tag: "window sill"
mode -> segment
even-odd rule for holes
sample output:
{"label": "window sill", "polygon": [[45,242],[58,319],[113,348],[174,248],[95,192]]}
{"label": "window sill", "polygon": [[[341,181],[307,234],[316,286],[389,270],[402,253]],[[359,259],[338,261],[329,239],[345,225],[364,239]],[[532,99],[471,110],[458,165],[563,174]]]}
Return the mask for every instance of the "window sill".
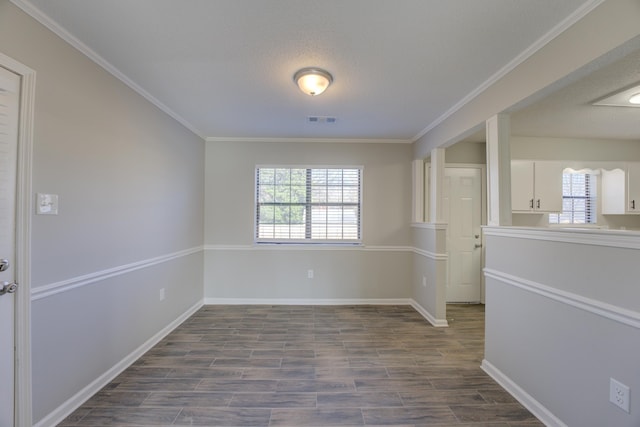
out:
{"label": "window sill", "polygon": [[255,241],[253,246],[288,246],[311,247],[343,247],[364,246],[362,242],[358,242],[350,241],[346,242],[336,241],[319,241],[315,242],[295,241]]}

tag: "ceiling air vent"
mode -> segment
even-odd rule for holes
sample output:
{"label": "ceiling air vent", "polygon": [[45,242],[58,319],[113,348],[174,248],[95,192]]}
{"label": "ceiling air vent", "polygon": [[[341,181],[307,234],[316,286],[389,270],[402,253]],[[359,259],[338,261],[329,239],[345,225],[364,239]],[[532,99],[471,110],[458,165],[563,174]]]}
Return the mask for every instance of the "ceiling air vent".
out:
{"label": "ceiling air vent", "polygon": [[336,121],[336,117],[326,116],[308,116],[307,118],[307,122],[310,123],[325,123],[329,124],[337,122]]}

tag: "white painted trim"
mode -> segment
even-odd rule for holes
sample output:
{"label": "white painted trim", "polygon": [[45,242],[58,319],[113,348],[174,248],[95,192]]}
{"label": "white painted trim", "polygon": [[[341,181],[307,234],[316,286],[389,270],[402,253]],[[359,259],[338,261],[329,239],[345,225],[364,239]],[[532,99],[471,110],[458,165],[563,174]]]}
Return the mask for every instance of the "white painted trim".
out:
{"label": "white painted trim", "polygon": [[419,223],[424,222],[426,218],[425,213],[425,190],[424,186],[425,182],[425,164],[424,159],[415,159],[412,163],[412,215],[413,223]]}
{"label": "white painted trim", "polygon": [[205,139],[202,133],[190,123],[129,78],[117,68],[110,63],[74,36],[45,14],[29,1],[25,0],[9,0],[16,6],[47,28],[90,59],[141,96],[171,117],[200,138]]}
{"label": "white painted trim", "polygon": [[153,266],[161,263],[165,263],[179,258],[197,253],[203,250],[202,246],[193,248],[149,259],[128,264],[96,272],[35,288],[31,292],[31,300],[34,301],[84,286],[110,278]]}
{"label": "white painted trim", "polygon": [[209,251],[354,251],[377,252],[412,252],[414,248],[407,246],[366,246],[358,244],[307,244],[301,243],[297,244],[293,243],[291,244],[287,243],[279,244],[260,243],[253,245],[205,245],[204,249]]}
{"label": "white painted trim", "polygon": [[434,230],[446,230],[448,225],[447,223],[427,223],[415,222],[411,224],[411,228],[416,228]]}
{"label": "white painted trim", "polygon": [[406,139],[337,139],[325,138],[253,138],[231,137],[205,137],[203,133],[152,95],[99,55],[59,25],[27,0],[9,0],[15,5],[96,63],[150,102],[198,136],[208,142],[272,142],[293,141],[297,142],[356,143],[395,143],[410,144],[416,141],[447,119],[460,109],[521,64],[556,37],[581,19],[603,2],[605,0],[592,0],[584,4],[534,43],[473,91],[466,96],[412,138]]}
{"label": "white painted trim", "polygon": [[606,0],[592,0],[585,3],[574,12],[513,59],[502,68],[474,90],[455,104],[452,107],[412,138],[413,143],[442,123],[471,101],[527,60],[542,48],[573,25],[579,21],[598,6]]}
{"label": "white painted trim", "polygon": [[447,261],[448,259],[448,254],[446,253],[436,253],[425,250],[418,248],[413,248],[414,253],[425,257],[436,261]]}
{"label": "white painted trim", "polygon": [[205,251],[244,251],[259,250],[253,245],[205,245],[204,248]]}
{"label": "white painted trim", "polygon": [[494,279],[504,284],[516,287],[545,297],[561,303],[567,305],[571,306],[625,325],[640,329],[640,313],[603,302],[558,289],[529,280],[518,277],[492,269],[484,268],[485,277]]}
{"label": "white painted trim", "polygon": [[35,427],[54,427],[115,378],[187,319],[203,306],[203,301],[202,299],[161,330],[107,371],[66,401],[61,405],[33,426]]}
{"label": "white painted trim", "polygon": [[540,240],[553,242],[568,243],[582,245],[603,246],[630,249],[640,249],[640,232],[627,230],[619,230],[569,227],[561,229],[557,228],[509,227],[505,227],[487,226],[482,228],[485,236],[491,236],[535,240]]}
{"label": "white painted trim", "polygon": [[233,143],[243,142],[254,143],[252,142],[263,143],[293,142],[296,143],[353,143],[376,144],[410,144],[415,141],[411,139],[385,139],[363,138],[365,139],[349,138],[269,138],[265,137],[261,138],[251,137],[206,137],[204,141],[213,143],[218,142],[235,142]]}
{"label": "white painted trim", "polygon": [[548,427],[569,427],[564,423],[545,407],[520,387],[513,381],[488,361],[484,359],[480,368],[499,384],[535,416]]}
{"label": "white painted trim", "polygon": [[435,327],[448,327],[448,322],[444,319],[437,319],[413,299],[409,298],[387,299],[290,299],[286,298],[282,299],[256,298],[205,298],[204,305],[315,305],[319,306],[330,305],[409,305],[413,308],[429,322]]}
{"label": "white painted trim", "polygon": [[435,327],[449,327],[447,319],[438,319],[433,316],[430,312],[423,307],[416,301],[412,299],[410,305],[419,313],[430,323]]}
{"label": "white painted trim", "polygon": [[411,305],[411,300],[403,298],[389,299],[306,299],[284,298],[277,299],[267,298],[205,298],[204,305],[315,305],[319,306],[328,305]]}
{"label": "white painted trim", "polygon": [[406,246],[373,246],[351,245],[328,245],[306,244],[258,244],[254,245],[204,245],[205,251],[352,251],[375,252],[410,252],[438,261],[446,261],[449,256],[445,253],[436,253],[418,248]]}
{"label": "white painted trim", "polygon": [[405,246],[364,246],[363,249],[364,251],[377,252],[413,252],[414,248],[413,247]]}
{"label": "white painted trim", "polygon": [[15,373],[15,426],[32,425],[31,353],[31,301],[30,297],[31,279],[31,240],[32,184],[32,167],[34,123],[36,72],[20,63],[5,55],[0,52],[0,66],[5,68],[21,76],[20,110],[19,115],[16,194],[16,257],[19,261],[16,265],[15,278],[20,287],[15,298],[16,313],[15,320],[15,352],[16,356]]}

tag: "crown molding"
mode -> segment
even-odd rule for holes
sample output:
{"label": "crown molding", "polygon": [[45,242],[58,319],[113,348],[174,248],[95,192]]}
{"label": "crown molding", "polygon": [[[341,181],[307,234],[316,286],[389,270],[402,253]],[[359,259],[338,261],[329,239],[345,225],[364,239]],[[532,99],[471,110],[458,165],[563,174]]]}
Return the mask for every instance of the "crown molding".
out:
{"label": "crown molding", "polygon": [[50,30],[122,82],[196,135],[208,142],[301,142],[324,143],[383,143],[412,144],[424,136],[506,75],[559,35],[577,22],[602,3],[605,0],[592,0],[584,4],[507,64],[487,80],[463,98],[412,138],[406,139],[360,138],[285,138],[221,137],[206,136],[189,122],[152,95],[128,77],[117,68],[86,45],[41,11],[28,0],[8,0]]}
{"label": "crown molding", "polygon": [[141,96],[178,122],[187,129],[202,139],[205,139],[204,135],[194,126],[129,78],[117,68],[86,45],[41,11],[29,1],[25,0],[9,0],[14,5],[43,25],[73,47],[104,69]]}
{"label": "crown molding", "polygon": [[307,143],[350,143],[373,144],[410,144],[415,141],[411,139],[393,139],[371,138],[310,138],[306,137],[300,138],[292,138],[288,137],[282,138],[264,137],[266,138],[252,137],[206,137],[205,142],[250,142],[263,143],[284,142]]}
{"label": "crown molding", "polygon": [[528,59],[550,42],[583,18],[606,0],[592,0],[585,3],[573,13],[567,17],[508,63],[483,83],[455,104],[443,114],[426,127],[419,133],[410,141],[415,142],[446,120],[471,101]]}

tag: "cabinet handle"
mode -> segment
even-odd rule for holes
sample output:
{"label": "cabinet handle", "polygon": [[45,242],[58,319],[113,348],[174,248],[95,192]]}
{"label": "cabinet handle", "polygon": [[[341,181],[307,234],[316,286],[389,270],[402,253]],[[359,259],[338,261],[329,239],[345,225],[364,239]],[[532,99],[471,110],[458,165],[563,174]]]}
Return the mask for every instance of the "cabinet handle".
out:
{"label": "cabinet handle", "polygon": [[631,203],[631,209],[635,210],[636,209],[635,204],[635,200],[632,200]]}
{"label": "cabinet handle", "polygon": [[536,206],[539,210],[540,208],[540,199],[538,199],[537,202],[537,206]]}
{"label": "cabinet handle", "polygon": [[530,202],[530,208],[533,209],[534,207],[534,199],[531,199]]}

